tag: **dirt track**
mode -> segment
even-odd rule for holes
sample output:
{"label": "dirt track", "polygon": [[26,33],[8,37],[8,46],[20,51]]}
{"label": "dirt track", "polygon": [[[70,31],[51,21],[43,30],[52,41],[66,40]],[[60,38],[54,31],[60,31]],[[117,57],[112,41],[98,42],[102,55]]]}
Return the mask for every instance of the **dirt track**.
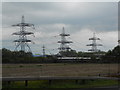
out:
{"label": "dirt track", "polygon": [[58,63],[56,64],[3,64],[2,69],[2,73],[3,77],[9,77],[7,76],[11,77],[20,76],[87,76],[96,75],[94,76],[101,74],[101,75],[111,73],[111,74],[113,73],[117,73],[118,71],[118,64],[70,64]]}

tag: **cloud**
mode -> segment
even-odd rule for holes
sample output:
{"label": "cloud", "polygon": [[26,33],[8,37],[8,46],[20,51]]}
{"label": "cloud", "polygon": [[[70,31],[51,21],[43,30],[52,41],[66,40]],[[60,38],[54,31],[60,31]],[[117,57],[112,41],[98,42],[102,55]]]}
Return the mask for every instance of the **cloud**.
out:
{"label": "cloud", "polygon": [[89,41],[89,38],[93,37],[93,33],[95,32],[96,33],[96,37],[100,38],[101,39],[99,42],[99,40],[96,42],[104,45],[101,47],[97,47],[99,48],[103,51],[107,51],[107,50],[111,49],[117,45],[118,36],[118,32],[116,31],[102,32],[96,32],[93,30],[87,29],[83,29],[81,30],[80,30],[77,32],[73,34],[71,34],[72,39],[74,43],[73,42],[73,46],[72,44],[73,48],[76,48],[76,50],[81,51],[86,51],[91,47],[89,47],[85,45],[89,44],[93,42]]}
{"label": "cloud", "polygon": [[[42,45],[45,44],[46,48],[47,48],[53,52],[57,52],[57,48],[59,47],[59,43],[58,45],[57,42],[61,38],[57,36],[62,32],[62,27],[64,26],[67,33],[71,34],[70,39],[69,37],[66,39],[71,40],[75,42],[70,45],[73,49],[75,49],[79,51],[86,51],[90,48],[85,45],[91,43],[88,39],[93,36],[93,32],[96,32],[96,35],[101,38],[103,43],[106,47],[107,48],[100,48],[104,50],[108,50],[110,49],[116,45],[117,37],[117,32],[118,26],[117,28],[118,18],[118,14],[117,7],[118,9],[117,3],[107,3],[102,2],[100,3],[96,2],[86,3],[69,3],[64,2],[60,3],[52,2],[51,3],[47,2],[27,2],[15,3],[10,2],[6,3],[3,3],[3,14],[2,12],[3,18],[2,16],[3,23],[2,21],[3,26],[3,30],[2,34],[3,38],[3,47],[5,47],[9,48],[13,50],[14,47],[12,42],[16,37],[16,39],[19,37],[10,35],[15,32],[19,31],[19,28],[12,28],[11,25],[16,24],[21,22],[21,16],[23,15],[25,16],[25,20],[26,22],[35,24],[36,30],[28,29],[28,31],[31,31],[35,33],[35,38],[34,38],[30,36],[28,38],[32,39],[35,43],[34,45],[30,44],[31,47],[34,53],[38,53],[42,51]],[[56,51],[55,50],[51,49],[56,49]],[[9,28],[4,28],[7,27]]]}
{"label": "cloud", "polygon": [[[15,23],[19,21],[17,20],[20,19],[21,15],[25,15],[26,21],[31,22],[37,25],[46,24],[64,23],[65,24],[72,24],[76,25],[77,24],[82,27],[89,26],[96,27],[101,24],[102,25],[106,25],[106,29],[109,24],[113,28],[115,28],[114,26],[116,25],[117,21],[117,3],[94,3],[96,2],[90,3],[64,3],[66,2],[60,3],[42,3],[29,3],[31,2],[25,3],[25,2],[23,3],[4,3],[3,6],[3,23],[5,24]],[[103,29],[102,27],[99,29]],[[108,16],[109,14],[109,18]],[[14,20],[13,18],[14,16]],[[112,30],[114,29],[110,29]],[[16,22],[15,21],[16,19]],[[5,23],[4,22],[5,20]]]}
{"label": "cloud", "polygon": [[18,1],[14,0],[4,0],[4,2],[119,2],[119,0],[73,0],[75,1],[71,0],[56,0],[58,1],[54,0],[44,0],[46,1],[42,0],[28,0],[30,1],[26,0],[16,0]]}
{"label": "cloud", "polygon": [[[31,48],[34,52],[35,53],[42,53],[42,47],[44,44],[47,49],[46,52],[47,53],[49,54],[50,52],[55,53],[57,53],[58,49],[59,46],[61,45],[56,42],[59,41],[61,39],[59,35],[62,31],[62,28],[59,28],[63,26],[63,25],[66,26],[65,29],[66,31],[64,32],[71,34],[71,36],[65,38],[68,40],[73,41],[72,45],[71,43],[70,46],[71,48],[78,51],[86,51],[91,48],[86,46],[86,45],[92,43],[92,42],[88,40],[91,36],[92,37],[94,32],[95,32],[97,37],[101,38],[101,40],[97,42],[103,44],[103,47],[99,47],[101,50],[106,51],[113,48],[113,47],[117,45],[118,33],[116,30],[107,32],[106,31],[102,32],[98,32],[93,29],[93,30],[88,28],[84,28],[75,30],[75,32],[70,29],[68,29],[72,27],[71,25],[57,24],[54,25],[50,24],[51,25],[48,25],[44,26],[46,25],[41,26],[41,28],[38,32],[38,29],[36,33],[36,31],[34,31],[35,36],[34,38],[30,36],[27,38],[30,39],[34,42],[36,43],[34,44],[30,44]],[[14,29],[12,30],[8,30],[4,31],[3,36],[3,46],[8,47],[12,47],[12,50],[14,50],[14,46],[15,47],[13,43],[11,42],[15,39],[19,39],[18,38],[17,36],[12,36],[11,33],[16,31],[16,28],[14,31]],[[55,26],[58,26],[59,29],[57,31]],[[50,31],[46,32],[49,28]],[[73,32],[75,33],[70,33]],[[9,31],[9,35],[8,33]]]}

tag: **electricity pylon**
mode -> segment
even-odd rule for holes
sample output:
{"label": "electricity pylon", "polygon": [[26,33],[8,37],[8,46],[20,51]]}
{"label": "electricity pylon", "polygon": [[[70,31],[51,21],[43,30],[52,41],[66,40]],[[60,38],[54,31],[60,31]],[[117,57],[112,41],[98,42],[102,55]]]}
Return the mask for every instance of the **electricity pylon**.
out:
{"label": "electricity pylon", "polygon": [[61,41],[59,41],[57,42],[62,44],[60,44],[60,48],[58,48],[60,51],[61,52],[71,49],[68,45],[70,43],[74,43],[71,41],[67,41],[66,38],[68,36],[70,36],[70,34],[66,34],[65,31],[64,27],[63,28],[63,29],[62,33],[58,36],[61,36]]}
{"label": "electricity pylon", "polygon": [[[30,46],[28,45],[29,42],[33,42],[31,40],[27,39],[27,35],[35,34],[33,32],[28,32],[28,31],[26,31],[26,29],[27,27],[32,27],[33,29],[36,29],[34,28],[34,24],[30,24],[30,23],[25,23],[25,19],[24,19],[24,16],[22,16],[22,20],[21,20],[21,23],[15,24],[15,25],[12,25],[14,27],[16,26],[16,27],[20,27],[20,31],[18,32],[13,33],[13,35],[18,35],[19,36],[19,39],[17,39],[13,41],[18,45],[16,45],[15,52],[20,47],[20,51],[24,51],[24,52],[27,52],[27,48],[28,48],[28,52],[31,52]],[[26,48],[26,47],[28,47]]]}
{"label": "electricity pylon", "polygon": [[98,38],[94,35],[96,34],[94,33],[92,38],[89,38],[89,40],[92,40],[92,44],[88,44],[87,46],[91,46],[92,48],[89,50],[87,51],[96,52],[100,51],[101,50],[97,49],[97,46],[102,46],[102,44],[97,44],[97,40],[100,40],[100,38]]}

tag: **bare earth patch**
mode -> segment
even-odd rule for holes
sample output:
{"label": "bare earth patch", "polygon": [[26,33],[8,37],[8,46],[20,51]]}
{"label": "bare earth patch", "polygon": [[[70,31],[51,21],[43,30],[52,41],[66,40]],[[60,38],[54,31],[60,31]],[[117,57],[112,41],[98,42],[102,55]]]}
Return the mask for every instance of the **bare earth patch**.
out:
{"label": "bare earth patch", "polygon": [[36,77],[43,76],[95,76],[101,74],[101,75],[108,74],[117,73],[118,71],[118,64],[75,64],[59,63],[54,63],[52,64],[3,64],[2,67],[2,76],[5,77],[17,77],[22,76],[20,77],[28,76],[32,77],[33,76],[38,76]]}

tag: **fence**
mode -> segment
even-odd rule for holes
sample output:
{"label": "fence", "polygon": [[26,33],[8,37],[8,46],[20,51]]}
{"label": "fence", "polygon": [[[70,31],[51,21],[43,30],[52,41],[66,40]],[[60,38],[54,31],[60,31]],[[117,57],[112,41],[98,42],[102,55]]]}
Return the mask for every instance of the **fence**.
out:
{"label": "fence", "polygon": [[97,76],[91,77],[93,76],[85,77],[50,77],[46,76],[48,77],[42,76],[44,77],[2,77],[2,81],[4,81],[8,82],[8,85],[10,85],[11,81],[25,81],[25,85],[27,88],[28,84],[28,81],[32,81],[41,80],[48,80],[49,85],[51,85],[53,80],[75,80],[76,85],[78,82],[78,80],[82,80],[82,84],[83,82],[84,84],[85,80],[95,80],[99,79],[110,80],[120,80],[120,78],[110,77],[101,77]]}

